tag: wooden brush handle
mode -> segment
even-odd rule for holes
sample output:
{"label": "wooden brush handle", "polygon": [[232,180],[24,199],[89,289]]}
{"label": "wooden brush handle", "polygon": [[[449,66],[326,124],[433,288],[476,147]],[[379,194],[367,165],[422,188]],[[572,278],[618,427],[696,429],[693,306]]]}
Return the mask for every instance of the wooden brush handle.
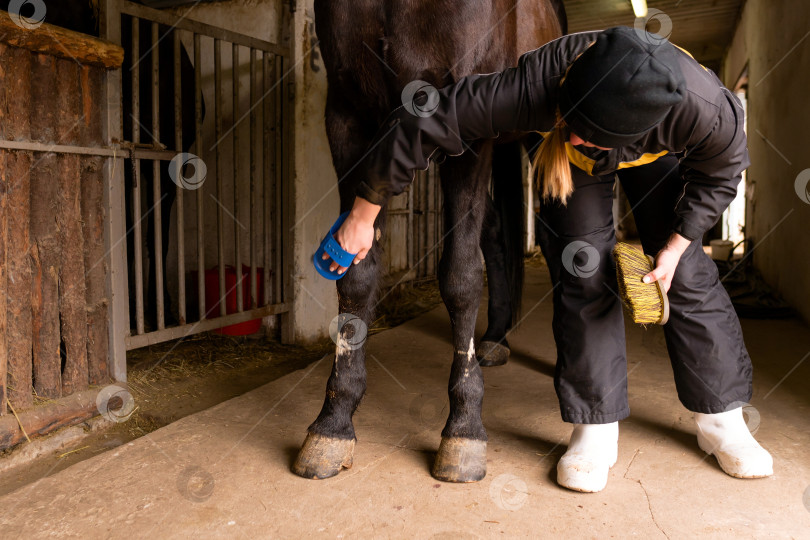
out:
{"label": "wooden brush handle", "polygon": [[[667,295],[659,279],[654,282],[658,289],[659,295],[661,299],[662,305],[662,315],[660,320],[655,324],[664,325],[668,322],[670,311],[670,307]],[[649,255],[646,255],[651,264],[651,271],[655,269],[655,258]]]}

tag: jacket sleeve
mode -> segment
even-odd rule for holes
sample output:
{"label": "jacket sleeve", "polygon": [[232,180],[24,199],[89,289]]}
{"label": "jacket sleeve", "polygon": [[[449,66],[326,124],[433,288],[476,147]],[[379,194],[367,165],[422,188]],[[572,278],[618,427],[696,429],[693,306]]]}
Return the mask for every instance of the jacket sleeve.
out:
{"label": "jacket sleeve", "polygon": [[438,104],[430,113],[417,116],[403,106],[393,111],[382,125],[369,148],[363,164],[366,177],[357,190],[357,195],[381,206],[392,196],[399,194],[413,181],[415,171],[427,169],[432,155],[438,151],[453,156],[462,154],[466,148],[466,142],[497,137],[500,133],[530,131],[549,131],[554,123],[559,84],[567,68],[576,57],[596,39],[597,32],[582,32],[561,37],[521,56],[516,67],[486,75],[470,75],[438,91]]}
{"label": "jacket sleeve", "polygon": [[685,182],[683,192],[675,206],[676,218],[674,231],[690,240],[698,239],[715,224],[735,197],[742,173],[750,164],[744,127],[744,112],[736,97],[724,88],[723,93],[725,99],[721,101],[718,115],[708,134],[703,134],[695,146],[688,148],[681,162],[681,171]]}
{"label": "jacket sleeve", "polygon": [[430,158],[437,152],[452,156],[460,155],[466,150],[467,142],[499,136],[499,132],[529,130],[533,124],[533,114],[526,96],[525,72],[519,68],[511,68],[504,72],[482,75],[471,75],[439,90],[436,108],[416,114],[404,106],[395,109],[384,122],[370,145],[363,164],[366,179],[358,186],[357,195],[375,204],[384,205],[389,198],[404,191],[413,180],[415,171],[428,169]]}
{"label": "jacket sleeve", "polygon": [[383,123],[367,152],[363,165],[366,177],[357,190],[357,195],[381,206],[392,196],[399,194],[413,181],[415,171],[427,169],[430,159],[437,151],[453,156],[462,154],[467,147],[466,143],[481,139],[498,137],[500,133],[530,131],[549,131],[554,123],[559,84],[570,63],[595,40],[598,32],[582,32],[561,37],[521,56],[516,67],[490,74],[466,76],[455,83],[438,90],[438,102],[435,108],[420,115],[413,114],[404,106],[394,110]]}

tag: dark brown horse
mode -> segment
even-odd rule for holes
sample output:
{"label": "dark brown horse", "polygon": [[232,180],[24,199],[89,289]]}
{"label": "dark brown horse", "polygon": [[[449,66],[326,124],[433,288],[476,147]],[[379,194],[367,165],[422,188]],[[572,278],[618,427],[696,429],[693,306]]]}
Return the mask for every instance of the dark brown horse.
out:
{"label": "dark brown horse", "polygon": [[[566,28],[562,0],[315,0],[316,28],[327,73],[328,91],[324,121],[339,182],[341,212],[351,209],[363,167],[356,167],[386,116],[401,103],[403,88],[416,79],[440,88],[470,74],[496,72],[515,65],[520,55],[562,35]],[[474,330],[483,281],[479,245],[485,257],[490,286],[489,325],[479,348],[488,347],[494,355],[508,354],[505,336],[519,308],[522,267],[523,209],[519,138],[502,136],[496,141],[477,141],[461,156],[447,158],[440,166],[446,229],[444,250],[439,265],[440,292],[450,314],[455,352],[449,381],[450,411],[432,473],[438,480],[468,482],[483,479],[486,469],[486,434],[481,417],[484,383],[474,347]],[[338,347],[323,406],[292,469],[295,473],[308,478],[326,478],[351,465],[355,438],[352,416],[366,389],[364,347]],[[340,312],[356,316],[367,325],[373,318],[381,256],[379,241],[364,260],[337,282]],[[377,218],[376,229],[384,231],[385,209]],[[495,203],[488,196],[489,181],[494,180]]]}

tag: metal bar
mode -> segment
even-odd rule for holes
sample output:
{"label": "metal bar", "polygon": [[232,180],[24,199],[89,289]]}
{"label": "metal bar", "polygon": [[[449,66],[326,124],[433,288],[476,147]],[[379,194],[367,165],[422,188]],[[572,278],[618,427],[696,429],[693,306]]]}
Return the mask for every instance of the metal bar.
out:
{"label": "metal bar", "polygon": [[[186,306],[185,273],[184,204],[184,195],[181,183],[177,182],[176,191],[177,257],[178,281],[178,306],[179,324],[185,324],[187,319]],[[174,79],[174,96],[175,120],[174,124],[175,134],[175,149],[179,152],[183,152],[183,120],[182,109],[181,52],[180,31],[176,29],[173,33]]]}
{"label": "metal bar", "polygon": [[26,150],[38,152],[48,152],[68,154],[74,154],[94,156],[104,156],[108,157],[121,156],[122,152],[121,148],[113,145],[106,147],[87,147],[79,146],[61,145],[37,142],[21,141],[12,141],[0,139],[0,149],[13,150]]}
{"label": "metal bar", "polygon": [[[277,230],[278,240],[281,244],[279,264],[283,301],[289,303],[292,299],[292,274],[293,262],[292,243],[281,233],[291,230],[293,215],[291,208],[292,197],[290,196],[293,170],[294,148],[293,142],[295,138],[293,117],[295,90],[294,77],[285,84],[279,84],[283,89],[282,115],[284,131],[280,137],[281,150],[283,173],[278,199],[280,219]],[[291,313],[283,313],[280,318],[281,334],[281,343],[292,343],[294,339],[294,330]],[[278,80],[283,81],[283,71],[286,66],[284,59],[280,57],[279,64]]]}
{"label": "metal bar", "polygon": [[[162,221],[161,166],[159,160],[153,160],[152,164],[153,168],[153,213],[154,235],[154,261],[149,262],[155,266],[155,289],[157,313],[157,327],[162,330],[165,326],[164,314],[163,259]],[[152,21],[151,28],[151,35],[152,49],[151,53],[152,65],[152,135],[154,144],[160,144],[160,98],[159,51],[159,30],[158,23]]]}
{"label": "metal bar", "polygon": [[273,226],[275,258],[274,262],[275,274],[275,287],[274,302],[278,303],[284,301],[283,290],[283,282],[284,278],[283,265],[284,261],[283,252],[284,246],[283,242],[282,231],[290,229],[283,228],[283,212],[284,206],[282,197],[284,177],[284,168],[287,161],[287,157],[284,152],[283,142],[285,125],[284,118],[285,105],[284,100],[286,96],[284,89],[285,85],[280,81],[283,67],[282,60],[276,56],[274,63],[275,71],[274,81],[277,86],[274,92],[275,124],[275,132],[274,136],[275,146],[274,155],[275,179],[273,204],[275,220]]}
{"label": "metal bar", "polygon": [[126,338],[126,349],[130,350],[162,342],[185,337],[190,335],[212,330],[262,317],[281,314],[290,312],[290,305],[286,303],[265,306],[251,310],[197,322],[165,329],[138,336],[130,336]]}
{"label": "metal bar", "polygon": [[445,213],[443,210],[443,192],[441,188],[441,179],[437,170],[434,174],[434,183],[435,205],[434,210],[436,218],[436,226],[434,230],[434,244],[436,247],[434,258],[434,272],[438,273],[438,268],[443,249],[443,237],[445,233]]}
{"label": "metal bar", "polygon": [[[133,237],[134,266],[135,270],[136,317],[136,334],[144,334],[143,273],[141,215],[140,160],[132,157],[132,175]],[[137,144],[140,140],[140,112],[139,79],[140,71],[137,66],[131,70],[132,78],[132,141]],[[132,56],[134,65],[135,59],[139,57],[139,20],[133,16],[132,21]]]}
{"label": "metal bar", "polygon": [[[108,267],[106,288],[110,299],[108,311],[110,323],[108,327],[108,364],[109,372],[114,380],[123,382],[127,380],[125,335],[129,334],[129,299],[127,281],[126,243],[118,241],[126,235],[124,173],[124,160],[119,152],[115,159],[106,160],[104,171],[104,203],[107,210],[105,218],[104,244],[108,257],[107,261]],[[103,110],[103,141],[107,144],[123,138],[121,109],[122,73],[120,69],[107,71],[104,77],[104,90],[106,105]],[[121,17],[119,11],[119,0],[108,0],[100,5],[100,35],[106,39],[115,43],[120,43],[121,35]]]}
{"label": "metal bar", "polygon": [[428,223],[430,218],[429,213],[428,195],[429,191],[429,176],[425,175],[424,181],[420,185],[420,208],[422,213],[419,220],[420,224],[419,245],[418,251],[420,260],[420,276],[422,277],[428,274],[428,263],[426,255],[428,247]]}
{"label": "metal bar", "polygon": [[171,27],[205,35],[216,39],[262,50],[284,57],[290,57],[290,48],[273,43],[234,32],[187,18],[179,18],[173,14],[150,8],[127,1],[121,1],[121,12],[125,14],[146,19],[166,25]]}
{"label": "metal bar", "polygon": [[[196,225],[198,288],[198,315],[200,321],[204,320],[206,315],[205,266],[204,219],[204,202],[202,185],[196,191],[196,206],[197,220]],[[202,103],[201,80],[201,35],[194,33],[194,42],[195,102],[195,143],[198,154],[203,145],[202,132]]]}
{"label": "metal bar", "polygon": [[148,148],[152,145],[143,144],[139,142],[137,147],[130,144],[113,144],[103,147],[91,147],[53,144],[31,141],[13,141],[0,139],[0,149],[17,150],[28,150],[38,152],[72,154],[94,156],[117,157],[125,153],[130,154],[139,159],[170,161],[176,156],[175,150],[160,150]]}
{"label": "metal bar", "polygon": [[250,135],[249,139],[250,155],[250,161],[249,224],[248,236],[249,240],[250,274],[250,300],[249,307],[254,310],[258,305],[258,287],[256,281],[257,267],[254,231],[256,216],[255,207],[256,203],[255,188],[257,180],[256,169],[255,135],[257,124],[257,112],[253,110],[256,102],[256,49],[250,48]]}
{"label": "metal bar", "polygon": [[275,288],[271,279],[271,271],[274,259],[274,244],[271,238],[271,229],[274,219],[272,202],[275,191],[275,175],[272,169],[275,162],[274,150],[275,144],[273,137],[275,127],[274,102],[274,95],[264,96],[270,86],[270,54],[265,52],[262,55],[262,93],[264,97],[262,107],[262,150],[263,185],[262,198],[263,213],[262,228],[264,268],[264,287],[263,304],[268,305],[275,299],[274,294]]}
{"label": "metal bar", "polygon": [[[224,238],[223,185],[223,171],[220,147],[217,143],[215,151],[215,155],[217,176],[216,180],[217,200],[217,229],[218,251],[219,295],[220,316],[226,315],[226,302]],[[221,61],[222,53],[221,40],[215,38],[214,42],[215,76],[215,141],[221,141],[222,125],[222,71]]]}
{"label": "metal bar", "polygon": [[407,253],[407,266],[409,270],[413,270],[414,260],[414,253],[415,249],[414,242],[415,235],[414,234],[414,191],[419,187],[411,185],[408,191],[407,231],[406,239]]}
{"label": "metal bar", "polygon": [[239,45],[232,43],[232,88],[233,126],[231,131],[233,147],[233,183],[234,217],[233,223],[234,237],[234,255],[235,263],[237,312],[243,312],[243,278],[241,258],[241,233],[239,223],[239,176],[238,171],[239,155],[239,140],[237,123],[239,116],[239,51]]}

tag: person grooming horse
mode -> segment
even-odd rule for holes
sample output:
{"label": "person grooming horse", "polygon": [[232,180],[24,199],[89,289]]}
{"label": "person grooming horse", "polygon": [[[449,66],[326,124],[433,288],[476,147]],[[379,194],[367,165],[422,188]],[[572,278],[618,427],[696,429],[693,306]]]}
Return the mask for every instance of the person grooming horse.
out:
{"label": "person grooming horse", "polygon": [[[435,151],[451,155],[463,154],[466,143],[512,132],[540,131],[545,137],[533,162],[541,183],[543,229],[538,236],[554,283],[554,333],[558,356],[554,380],[563,420],[574,424],[569,446],[557,466],[557,483],[574,490],[594,493],[605,488],[609,469],[617,461],[618,421],[629,415],[624,325],[611,250],[615,242],[612,206],[613,184],[617,176],[631,202],[645,252],[655,255],[656,267],[644,280],[661,280],[668,293],[671,313],[664,330],[680,402],[695,415],[699,447],[717,458],[724,472],[743,479],[772,475],[773,460],[748,431],[740,408],[752,397],[752,367],[738,320],[715,266],[702,250],[701,238],[733,200],[743,170],[749,165],[742,106],[720,81],[687,53],[656,35],[622,26],[602,31],[567,35],[521,56],[517,67],[485,75],[470,75],[440,90],[436,113],[424,119],[397,108],[384,123],[361,166],[366,174],[351,212],[335,238],[346,251],[358,254],[354,262],[359,265],[374,242],[373,222],[382,205],[409,185],[416,169],[425,169]],[[590,245],[588,261],[580,261],[565,249],[576,240]],[[589,272],[571,271],[586,264]]]}

